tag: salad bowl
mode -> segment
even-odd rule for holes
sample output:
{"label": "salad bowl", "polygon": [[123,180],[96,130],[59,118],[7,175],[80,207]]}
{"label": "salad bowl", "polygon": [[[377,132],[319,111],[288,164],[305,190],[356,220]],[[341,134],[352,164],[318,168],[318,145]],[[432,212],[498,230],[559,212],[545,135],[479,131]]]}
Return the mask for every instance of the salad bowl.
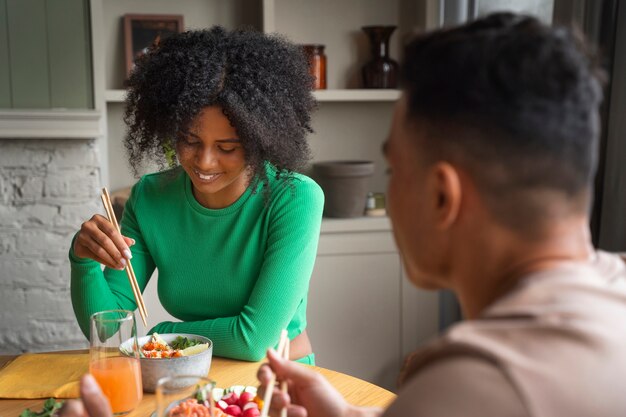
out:
{"label": "salad bowl", "polygon": [[[169,334],[160,334],[156,336],[170,346],[179,338],[185,338],[189,342],[197,346],[199,344],[208,344],[208,347],[197,353],[192,353],[195,350],[193,346],[182,350],[190,352],[185,355],[176,357],[147,357],[142,349],[146,345],[154,341],[154,335],[150,335],[137,338],[139,348],[141,352],[140,357],[141,372],[143,388],[144,392],[151,393],[155,392],[158,380],[164,377],[180,375],[194,375],[206,377],[210,369],[212,357],[212,349],[213,345],[211,340],[202,336],[190,334],[171,333]],[[123,352],[132,350],[132,341],[130,340],[123,343],[120,348]]]}

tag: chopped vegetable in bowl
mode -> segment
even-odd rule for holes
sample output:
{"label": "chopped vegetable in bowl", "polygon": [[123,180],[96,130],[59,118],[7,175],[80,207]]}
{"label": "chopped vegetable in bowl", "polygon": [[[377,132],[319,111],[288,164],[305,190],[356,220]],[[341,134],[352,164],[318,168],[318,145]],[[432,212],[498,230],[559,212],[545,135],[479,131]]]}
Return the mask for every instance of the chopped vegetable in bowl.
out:
{"label": "chopped vegetable in bowl", "polygon": [[171,347],[174,349],[183,350],[188,348],[194,346],[201,344],[201,342],[194,340],[190,340],[186,337],[179,336],[171,343]]}
{"label": "chopped vegetable in bowl", "polygon": [[186,337],[179,336],[169,344],[164,340],[157,333],[153,333],[151,339],[141,347],[141,353],[147,358],[173,358],[185,356],[190,356],[204,351],[208,349],[208,343],[203,343],[196,340],[191,340]]}

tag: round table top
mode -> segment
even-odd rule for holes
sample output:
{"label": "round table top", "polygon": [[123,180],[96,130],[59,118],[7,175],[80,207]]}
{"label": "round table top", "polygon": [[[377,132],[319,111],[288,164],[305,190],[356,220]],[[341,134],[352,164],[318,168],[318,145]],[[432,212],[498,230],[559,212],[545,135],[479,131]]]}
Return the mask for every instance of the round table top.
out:
{"label": "round table top", "polygon": [[[392,392],[365,381],[342,373],[319,367],[313,366],[311,368],[323,375],[346,399],[349,403],[360,406],[377,407],[386,407],[396,398]],[[217,357],[213,357],[209,377],[216,382],[217,386],[225,388],[234,385],[258,385],[256,374],[261,362],[247,362]],[[36,411],[42,410],[44,399],[0,399],[0,416],[6,417],[19,416],[22,411],[27,408]],[[156,401],[153,394],[144,394],[142,401],[137,409],[130,413],[127,417],[142,417],[149,416],[156,410]],[[12,360],[15,356],[0,356],[0,367]]]}

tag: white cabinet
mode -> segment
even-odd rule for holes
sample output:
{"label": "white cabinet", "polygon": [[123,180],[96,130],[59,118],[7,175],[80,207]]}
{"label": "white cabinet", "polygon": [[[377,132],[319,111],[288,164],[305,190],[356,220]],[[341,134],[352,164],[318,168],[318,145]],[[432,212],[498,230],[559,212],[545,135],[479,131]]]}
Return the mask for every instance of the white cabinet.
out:
{"label": "white cabinet", "polygon": [[389,222],[386,218],[372,219],[365,218],[351,221],[337,220],[327,220],[322,227],[317,260],[311,280],[307,315],[309,331],[318,365],[347,373],[392,390],[396,388],[396,380],[405,355],[437,333],[437,293],[418,290],[409,283],[402,270],[400,257],[394,244]]}
{"label": "white cabinet", "polygon": [[348,253],[318,257],[310,287],[309,307],[307,314],[309,332],[316,355],[316,362],[320,366],[350,374],[369,381],[373,381],[386,388],[393,388],[401,358],[401,331],[400,327],[401,311],[401,273],[398,254],[392,253]]}
{"label": "white cabinet", "polygon": [[439,308],[440,293],[435,291],[430,291],[422,290],[414,286],[407,277],[403,269],[401,290],[402,294],[402,307],[401,334],[402,344],[401,348],[403,360],[409,354],[438,335],[440,320]]}
{"label": "white cabinet", "polygon": [[320,366],[346,373],[375,383],[389,389],[393,388],[401,360],[402,278],[400,260],[389,229],[387,219],[363,219],[358,228],[349,226],[340,220],[329,220],[323,227],[314,272],[311,279],[307,316],[309,333],[316,356],[316,362]]}

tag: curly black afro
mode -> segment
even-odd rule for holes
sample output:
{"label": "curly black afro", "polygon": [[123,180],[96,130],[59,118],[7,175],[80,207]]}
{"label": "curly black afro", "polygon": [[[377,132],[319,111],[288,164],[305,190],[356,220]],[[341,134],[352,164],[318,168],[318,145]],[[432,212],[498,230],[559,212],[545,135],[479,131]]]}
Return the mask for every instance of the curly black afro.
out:
{"label": "curly black afro", "polygon": [[311,131],[310,113],[316,104],[311,92],[313,79],[309,74],[305,56],[299,47],[276,35],[269,35],[251,30],[228,31],[218,26],[207,30],[190,31],[166,38],[139,59],[127,82],[126,109],[124,119],[128,126],[125,142],[130,164],[136,176],[141,165],[149,159],[163,168],[168,164],[168,155],[204,107],[216,105],[221,107],[240,137],[247,162],[255,179],[267,185],[268,181],[264,166],[266,160],[278,169],[278,177],[302,167],[309,158],[309,147],[305,136]]}

